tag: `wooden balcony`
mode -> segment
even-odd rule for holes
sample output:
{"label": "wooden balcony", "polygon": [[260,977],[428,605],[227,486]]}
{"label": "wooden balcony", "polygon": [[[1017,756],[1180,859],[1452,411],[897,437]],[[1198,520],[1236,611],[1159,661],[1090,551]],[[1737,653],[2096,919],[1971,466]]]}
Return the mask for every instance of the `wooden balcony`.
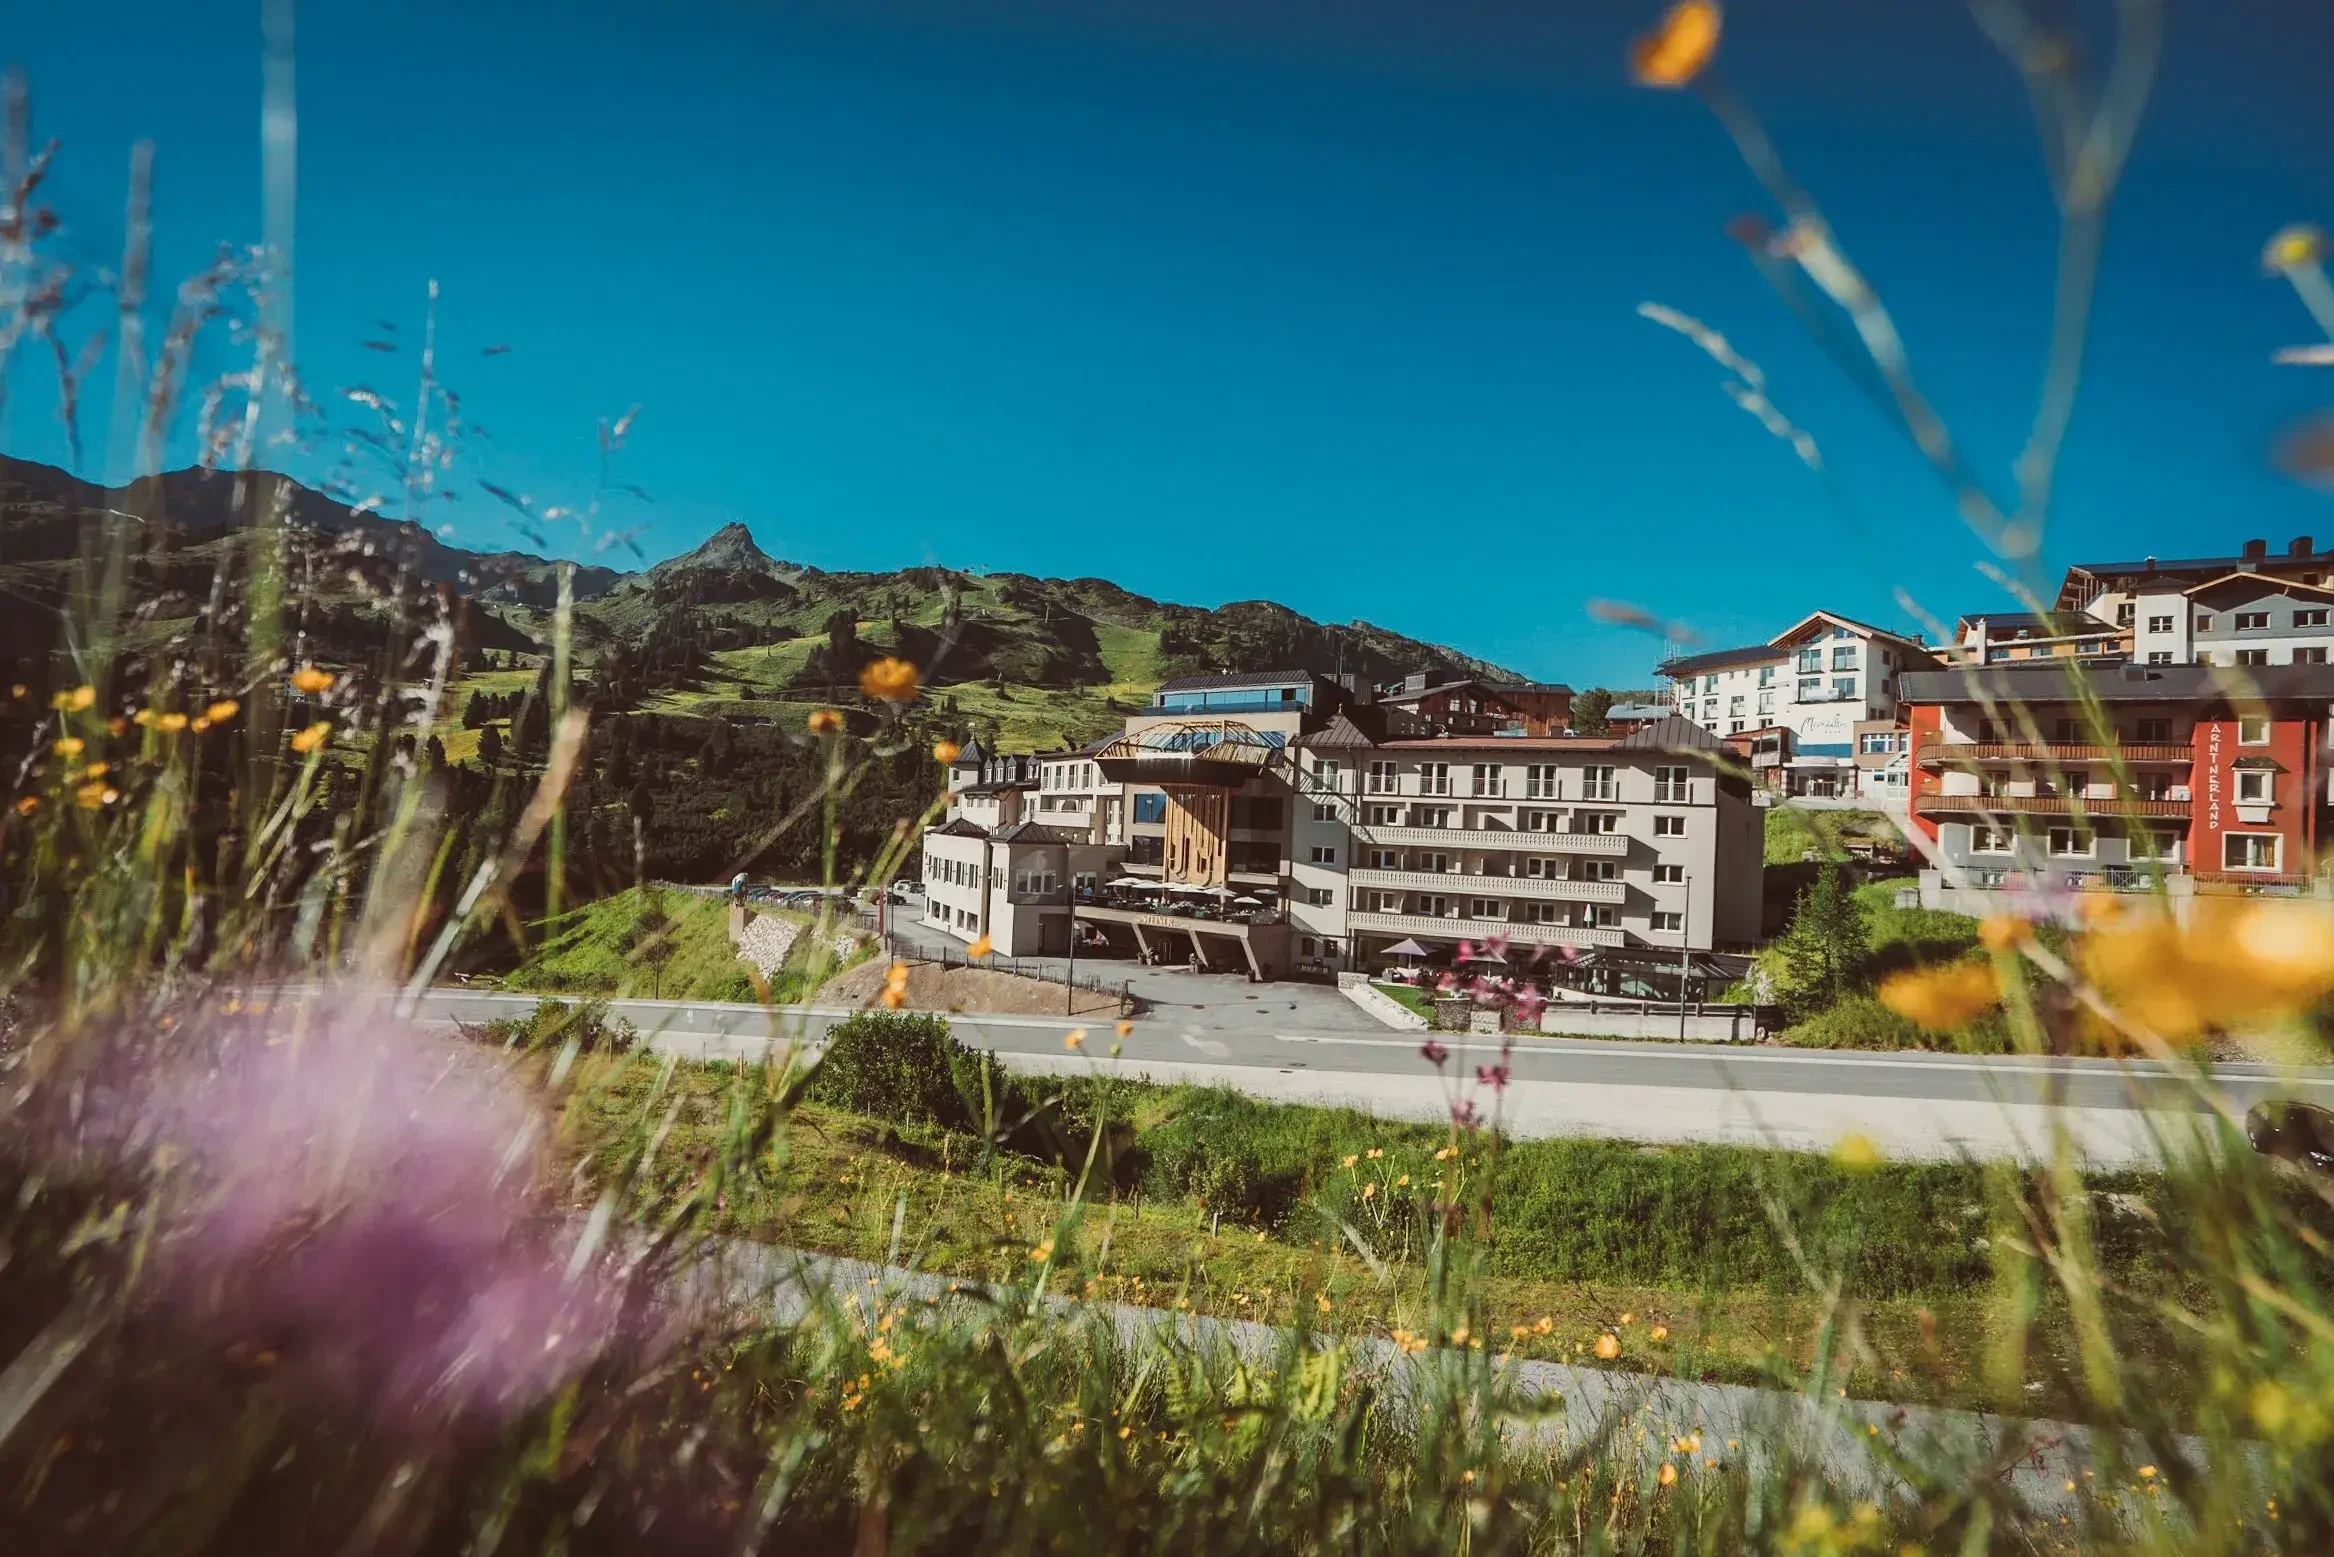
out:
{"label": "wooden balcony", "polygon": [[1923,740],[1915,755],[1916,765],[1929,770],[1992,763],[2075,766],[2108,764],[2119,760],[2126,764],[2193,764],[2196,754],[2191,746],[2171,743],[2125,743],[2115,746],[2078,743],[1982,742],[1958,743],[1933,739]]}
{"label": "wooden balcony", "polygon": [[2009,814],[2082,816],[2092,818],[2189,819],[2192,804],[2189,800],[2122,798],[2078,798],[2070,796],[1968,795],[1914,795],[1913,813],[1925,816],[2005,815]]}

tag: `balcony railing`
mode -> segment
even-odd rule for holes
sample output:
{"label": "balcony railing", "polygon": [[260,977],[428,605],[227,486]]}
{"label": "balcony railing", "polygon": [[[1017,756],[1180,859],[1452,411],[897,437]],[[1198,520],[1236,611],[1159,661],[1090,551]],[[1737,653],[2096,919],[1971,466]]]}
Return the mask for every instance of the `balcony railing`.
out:
{"label": "balcony railing", "polygon": [[1618,833],[1551,832],[1386,825],[1366,825],[1352,829],[1357,840],[1368,847],[1449,847],[1514,851],[1527,853],[1620,856],[1629,852],[1629,837]]}
{"label": "balcony railing", "polygon": [[2196,756],[2191,746],[2168,743],[2122,743],[2116,746],[2080,743],[1981,742],[1957,743],[1932,738],[1921,742],[1915,761],[1926,770],[1991,762],[2018,762],[2036,764],[2100,764],[2119,759],[2126,763],[2161,763],[2192,764]]}
{"label": "balcony railing", "polygon": [[1571,880],[1561,878],[1472,874],[1450,871],[1421,871],[1357,868],[1348,872],[1349,881],[1356,887],[1386,888],[1453,895],[1593,902],[1623,902],[1626,886],[1620,881]]}
{"label": "balcony railing", "polygon": [[1533,945],[1580,946],[1620,946],[1626,944],[1625,932],[1616,927],[1566,926],[1404,914],[1353,912],[1346,917],[1349,931],[1439,938],[1480,940],[1502,935],[1512,942]]}
{"label": "balcony railing", "polygon": [[1966,795],[1914,795],[1912,808],[1917,815],[2017,814],[2042,815],[2078,815],[2097,818],[2122,817],[2185,819],[2191,815],[2191,800],[2143,799],[2132,797],[2078,799],[2072,796]]}

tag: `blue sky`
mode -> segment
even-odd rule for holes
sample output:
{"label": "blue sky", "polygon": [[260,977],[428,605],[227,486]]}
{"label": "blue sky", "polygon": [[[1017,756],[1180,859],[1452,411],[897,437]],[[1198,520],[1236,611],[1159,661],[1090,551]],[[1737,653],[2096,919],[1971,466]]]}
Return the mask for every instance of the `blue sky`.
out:
{"label": "blue sky", "polygon": [[[947,565],[1101,577],[1174,601],[1274,598],[1322,619],[1363,618],[1575,685],[1645,683],[1658,644],[1587,618],[1587,599],[1618,597],[1692,626],[1706,646],[1764,637],[1817,606],[1910,626],[1890,596],[1902,584],[1938,616],[2007,605],[1933,477],[1807,340],[1722,231],[1731,216],[1770,208],[1696,100],[1631,88],[1619,60],[1657,5],[1506,0],[927,0],[635,6],[403,0],[309,10],[301,29],[300,357],[312,388],[399,380],[408,363],[357,347],[384,317],[415,333],[426,279],[440,280],[447,373],[490,434],[466,470],[555,502],[589,493],[596,417],[642,407],[619,476],[653,493],[641,544],[661,556],[740,518],[773,553],[831,569]],[[2160,92],[2113,221],[2092,363],[2043,560],[2232,550],[2245,537],[2334,536],[2334,513],[2266,468],[2269,440],[2334,388],[2268,356],[2310,334],[2292,295],[2258,274],[2261,241],[2289,219],[2334,219],[2334,138],[2312,112],[2332,27],[2304,0],[2178,6]],[[1956,4],[1770,0],[1733,6],[1723,62],[1898,315],[1930,391],[1989,472],[2006,471],[2029,416],[2049,304],[2052,211],[2019,88]],[[21,9],[0,46],[33,84],[39,130],[66,142],[51,194],[84,254],[118,250],[123,166],[134,138],[158,143],[162,273],[191,272],[216,242],[257,236],[258,5],[86,0]],[[1766,369],[1774,399],[1818,440],[1851,500],[1845,507],[1721,393],[1713,365],[1633,312],[1646,299],[1706,318]],[[9,452],[57,459],[62,444],[21,364],[4,434]],[[462,545],[525,544],[476,494],[438,514]]]}

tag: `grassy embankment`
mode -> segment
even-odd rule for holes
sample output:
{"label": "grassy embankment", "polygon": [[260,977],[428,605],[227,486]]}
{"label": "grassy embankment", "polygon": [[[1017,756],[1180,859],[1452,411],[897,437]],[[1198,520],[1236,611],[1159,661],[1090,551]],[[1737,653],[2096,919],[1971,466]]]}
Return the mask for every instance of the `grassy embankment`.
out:
{"label": "grassy embankment", "polygon": [[867,946],[839,955],[832,927],[820,935],[811,916],[756,905],[754,913],[786,920],[802,927],[788,960],[764,993],[728,939],[728,900],[705,894],[634,889],[588,903],[538,927],[534,953],[501,980],[510,989],[547,994],[617,998],[788,1002],[803,999],[821,983],[869,955]]}
{"label": "grassy embankment", "polygon": [[[1428,1302],[1429,1203],[1454,1198],[1472,1219],[1488,1190],[1491,1222],[1476,1333],[1514,1354],[1593,1363],[1600,1335],[1620,1338],[1619,1368],[1756,1384],[1793,1375],[1821,1345],[1844,1345],[1855,1359],[1849,1390],[1870,1398],[1976,1403],[1989,1325],[1988,1175],[1973,1164],[1880,1164],[1858,1168],[1804,1153],[1581,1140],[1491,1143],[1351,1112],[1262,1103],[1230,1092],[1118,1082],[1100,1062],[1094,1080],[1059,1088],[1059,1161],[984,1149],[981,1133],[803,1104],[757,1183],[732,1183],[718,1229],[750,1238],[991,1281],[1015,1277],[1056,1227],[1084,1169],[1085,1295],[1239,1317],[1384,1333],[1419,1324]],[[676,1187],[714,1162],[737,1091],[767,1085],[760,1072],[605,1055],[584,1061],[563,1132],[569,1162],[633,1162],[644,1136],[661,1135],[654,1170]],[[2120,1177],[2091,1186],[2101,1256],[2138,1293],[2166,1288],[2146,1181]],[[2031,1409],[2080,1414],[2081,1403],[2038,1381],[2069,1374],[2075,1339],[2062,1308],[2042,1295]],[[1120,1128],[1089,1171],[1084,1156],[1097,1117]],[[1820,1288],[1835,1279],[1853,1298],[1834,1306]]]}

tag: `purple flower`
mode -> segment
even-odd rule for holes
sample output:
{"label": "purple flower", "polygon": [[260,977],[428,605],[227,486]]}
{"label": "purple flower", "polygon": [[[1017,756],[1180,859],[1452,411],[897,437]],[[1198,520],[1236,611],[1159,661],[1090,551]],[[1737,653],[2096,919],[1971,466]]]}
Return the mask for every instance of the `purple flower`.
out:
{"label": "purple flower", "polygon": [[1449,1050],[1438,1040],[1431,1038],[1422,1043],[1419,1051],[1422,1057],[1437,1067],[1443,1066],[1448,1057]]}
{"label": "purple flower", "polygon": [[1463,1129],[1474,1129],[1480,1120],[1479,1111],[1472,1100],[1461,1100],[1450,1105],[1450,1116],[1453,1124]]}
{"label": "purple flower", "polygon": [[1514,998],[1514,1004],[1519,1011],[1528,1018],[1535,1017],[1548,1003],[1548,998],[1535,987],[1528,986],[1518,992]]}
{"label": "purple flower", "polygon": [[1507,1064],[1503,1063],[1498,1065],[1481,1065],[1477,1067],[1476,1075],[1478,1083],[1490,1086],[1496,1091],[1503,1091],[1509,1079],[1510,1070]]}

